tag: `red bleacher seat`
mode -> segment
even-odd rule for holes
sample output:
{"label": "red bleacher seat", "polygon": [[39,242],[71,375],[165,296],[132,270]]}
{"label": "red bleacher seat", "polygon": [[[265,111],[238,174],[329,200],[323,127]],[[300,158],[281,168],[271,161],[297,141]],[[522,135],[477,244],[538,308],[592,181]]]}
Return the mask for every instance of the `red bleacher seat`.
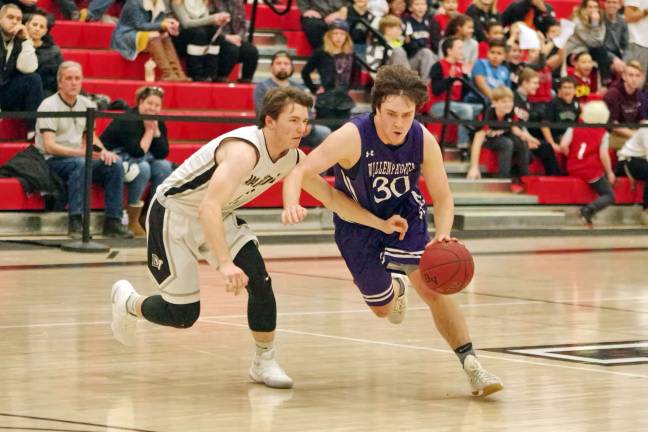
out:
{"label": "red bleacher seat", "polygon": [[295,49],[296,55],[301,56],[310,56],[312,53],[312,48],[305,35],[301,30],[295,31],[283,31],[283,34],[286,39],[286,43],[289,48]]}
{"label": "red bleacher seat", "polygon": [[[586,204],[596,199],[597,195],[589,185],[581,179],[573,177],[529,176],[523,178],[523,183],[528,194],[537,195],[539,204]],[[630,187],[630,182],[628,178],[623,177],[618,179],[614,186],[615,198],[615,204],[630,204],[642,202],[643,182],[635,182],[636,187],[632,191]]]}
{"label": "red bleacher seat", "polygon": [[6,143],[0,143],[0,165],[5,164],[9,160],[16,154],[21,151],[25,149],[30,145],[26,142],[8,142]]}
{"label": "red bleacher seat", "polygon": [[27,135],[27,126],[24,120],[20,119],[8,119],[0,119],[0,140],[16,140],[25,139]]}
{"label": "red bleacher seat", "polygon": [[114,24],[100,23],[84,23],[72,21],[58,21],[52,29],[51,34],[56,44],[63,48],[94,49],[109,49],[111,37],[115,26]]}

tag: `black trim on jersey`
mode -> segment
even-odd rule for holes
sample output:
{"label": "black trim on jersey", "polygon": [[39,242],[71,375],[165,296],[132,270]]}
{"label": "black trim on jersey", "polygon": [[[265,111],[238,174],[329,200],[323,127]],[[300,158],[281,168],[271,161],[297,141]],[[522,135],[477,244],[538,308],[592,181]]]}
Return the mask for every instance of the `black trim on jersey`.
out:
{"label": "black trim on jersey", "polygon": [[211,168],[187,182],[179,186],[171,188],[164,193],[165,196],[170,196],[184,192],[188,190],[194,190],[198,188],[208,182],[211,178],[216,169],[217,165],[218,164],[214,164]]}
{"label": "black trim on jersey", "polygon": [[164,242],[164,224],[166,209],[154,198],[148,216],[148,224],[149,228],[147,242],[147,264],[150,272],[160,286],[171,276],[171,272]]}

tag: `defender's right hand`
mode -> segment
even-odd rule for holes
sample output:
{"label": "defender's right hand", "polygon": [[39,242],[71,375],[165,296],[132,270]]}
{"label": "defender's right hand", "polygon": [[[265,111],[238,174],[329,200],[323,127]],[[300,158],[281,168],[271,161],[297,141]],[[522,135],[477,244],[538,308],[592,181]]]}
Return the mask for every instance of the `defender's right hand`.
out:
{"label": "defender's right hand", "polygon": [[224,264],[220,265],[218,269],[225,281],[226,287],[226,291],[234,293],[234,295],[238,295],[248,284],[248,276],[238,267],[232,262],[229,262]]}
{"label": "defender's right hand", "polygon": [[282,210],[281,220],[284,225],[289,225],[296,224],[302,222],[305,218],[307,214],[307,210],[298,204],[290,205],[284,208],[283,212]]}

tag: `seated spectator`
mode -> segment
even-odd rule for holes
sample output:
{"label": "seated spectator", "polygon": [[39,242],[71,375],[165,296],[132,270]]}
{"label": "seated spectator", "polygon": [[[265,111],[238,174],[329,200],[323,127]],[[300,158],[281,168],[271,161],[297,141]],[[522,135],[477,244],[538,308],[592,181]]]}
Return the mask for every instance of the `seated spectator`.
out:
{"label": "seated spectator", "polygon": [[178,36],[180,31],[179,22],[172,18],[166,18],[167,10],[164,0],[127,0],[121,12],[118,23],[113,32],[111,40],[111,48],[117,50],[126,60],[134,60],[140,52],[147,51],[161,72],[161,81],[178,81],[182,82],[191,81],[185,74],[170,36]]}
{"label": "seated spectator", "polygon": [[622,4],[622,0],[604,0],[604,12],[603,16],[606,32],[605,30],[604,46],[612,71],[616,76],[620,76],[624,70],[625,64],[623,60],[629,41],[629,37],[628,26],[625,22],[623,17],[619,14]]}
{"label": "seated spectator", "polygon": [[12,4],[18,7],[22,11],[22,16],[26,18],[31,14],[37,12],[37,4],[38,0],[0,0],[0,7],[6,4]]}
{"label": "seated spectator", "polygon": [[[450,110],[463,120],[473,120],[481,110],[480,106],[462,102],[468,88],[460,81],[451,82],[451,78],[463,77],[466,81],[470,79],[465,72],[461,61],[463,57],[463,41],[455,37],[445,38],[442,44],[443,58],[432,66],[430,74],[431,95],[430,99],[432,104],[429,113],[433,117],[439,118],[443,117],[446,102],[447,92],[450,91]],[[461,149],[468,149],[470,141],[470,135],[466,126],[460,125],[458,129],[458,138],[457,147]]]}
{"label": "seated spectator", "polygon": [[[638,61],[634,60],[628,62],[622,75],[622,79],[615,82],[611,85],[604,97],[604,100],[610,112],[610,121],[613,123],[638,123],[644,119],[644,114],[643,99],[640,90],[645,78],[641,65]],[[611,132],[610,141],[610,148],[617,150],[621,148],[627,139],[629,139],[635,132],[635,130],[627,127],[613,127]]]}
{"label": "seated spectator", "polygon": [[473,20],[475,37],[478,42],[488,41],[487,34],[487,28],[490,23],[502,23],[501,15],[498,11],[497,6],[497,0],[473,0],[466,10],[466,15],[470,16]]}
{"label": "seated spectator", "polygon": [[[509,76],[511,83],[510,87],[513,91],[517,88],[519,71],[524,67],[524,53],[520,48],[519,42],[517,36],[510,36],[506,43],[506,59],[505,64],[509,71]],[[513,30],[517,29],[517,25],[511,28]],[[511,31],[510,34],[513,35],[515,31]]]}
{"label": "seated spectator", "polygon": [[[491,149],[497,153],[499,169],[498,178],[512,178],[512,169],[514,165],[517,170],[514,182],[519,184],[519,178],[528,174],[529,150],[526,141],[533,139],[530,135],[514,125],[517,121],[513,111],[514,105],[514,95],[509,87],[498,87],[492,91],[492,104],[483,115],[484,121],[495,121],[509,123],[511,126],[497,127],[485,126],[475,134],[471,148],[470,157],[470,168],[467,175],[468,179],[481,179],[479,164],[480,155],[482,146]],[[514,191],[521,191],[515,187]]]}
{"label": "seated spectator", "polygon": [[[510,87],[510,73],[508,68],[503,63],[506,55],[505,40],[494,40],[489,43],[489,49],[487,59],[478,59],[475,64],[472,70],[471,75],[477,90],[490,101],[493,89],[501,87]],[[466,101],[472,103],[482,103],[482,99],[472,92],[466,97]]]}
{"label": "seated spectator", "polygon": [[619,163],[616,170],[617,175],[626,176],[630,177],[631,181],[637,180],[644,181],[643,199],[642,204],[641,220],[644,225],[648,225],[648,129],[644,128],[640,128],[626,141],[621,149],[617,152]]}
{"label": "seated spectator", "polygon": [[[354,103],[348,94],[351,84],[355,63],[352,41],[348,32],[348,25],[346,21],[338,20],[332,23],[328,32],[324,35],[323,46],[315,51],[304,67],[301,73],[303,82],[313,95],[317,95],[316,106],[317,118],[348,118]],[[310,76],[313,71],[317,71],[320,78],[320,85],[316,85]]]}
{"label": "seated spectator", "polygon": [[[557,95],[549,104],[544,112],[543,120],[552,123],[577,123],[580,116],[580,106],[575,98],[576,88],[576,82],[573,77],[567,76],[560,79]],[[542,127],[541,129],[545,143],[551,146],[554,153],[563,153],[559,144],[567,128],[566,127]],[[559,167],[557,172],[550,167],[545,166],[545,173],[548,175],[561,175],[562,173]]]}
{"label": "seated spectator", "polygon": [[[269,90],[278,87],[295,87],[301,90],[307,90],[304,85],[296,81],[290,79],[294,71],[293,61],[287,51],[278,51],[272,56],[271,65],[271,77],[256,84],[254,91],[254,106],[257,117],[262,110],[264,97]],[[331,129],[327,126],[309,123],[306,128],[300,145],[311,149],[317,146],[331,133]]]}
{"label": "seated spectator", "polygon": [[426,0],[412,0],[409,6],[410,16],[404,20],[405,28],[404,34],[405,40],[404,48],[407,53],[410,68],[418,72],[420,77],[425,81],[428,79],[431,67],[437,60],[437,56],[433,53],[437,52],[440,35],[437,22],[427,14],[427,4]]}
{"label": "seated spectator", "polygon": [[440,32],[441,35],[445,35],[445,31],[447,27],[448,22],[453,18],[459,14],[458,9],[458,0],[444,0],[441,2],[442,8],[434,14],[434,19],[437,21]]}
{"label": "seated spectator", "polygon": [[214,0],[214,5],[219,12],[224,12],[229,13],[230,19],[222,28],[222,32],[224,39],[220,44],[218,75],[214,81],[217,82],[227,82],[229,74],[237,63],[242,63],[242,69],[240,78],[238,80],[239,83],[251,83],[258,64],[259,54],[258,49],[251,43],[247,41],[247,26],[245,18],[245,12],[243,0]]}
{"label": "seated spectator", "polygon": [[546,34],[549,26],[556,22],[555,13],[552,6],[543,0],[518,0],[508,5],[502,15],[502,22],[505,27],[511,27],[515,22],[522,21],[531,28]]}
{"label": "seated spectator", "polygon": [[524,65],[538,73],[539,85],[535,94],[530,94],[528,98],[529,102],[531,102],[532,110],[538,113],[540,119],[542,117],[546,106],[552,99],[553,77],[551,67],[548,65],[544,55],[541,50],[537,49],[527,50],[527,60]]}
{"label": "seated spectator", "polygon": [[[127,209],[129,223],[128,227],[135,237],[144,237],[145,231],[139,222],[144,204],[143,200],[145,189],[150,180],[151,184],[149,196],[154,196],[156,189],[172,173],[172,165],[166,158],[169,152],[169,147],[166,127],[164,121],[150,120],[138,120],[134,121],[114,119],[101,135],[101,140],[107,149],[115,151],[128,166],[137,165],[138,169],[133,171],[129,166],[124,179],[127,185],[128,204]],[[164,91],[158,87],[142,87],[136,90],[135,98],[136,104],[129,112],[145,115],[157,115],[161,113]],[[136,174],[135,178],[129,178],[129,172]]]}
{"label": "seated spectator", "polygon": [[565,50],[568,56],[584,51],[588,51],[597,64],[602,81],[606,86],[610,79],[610,65],[608,55],[604,49],[605,27],[600,11],[598,0],[582,0],[580,5],[575,10],[572,19],[575,25],[574,32],[569,38],[566,44]]}
{"label": "seated spectator", "polygon": [[[67,185],[69,212],[68,234],[74,238],[80,238],[82,233],[83,187],[86,145],[92,145],[94,150],[92,163],[93,179],[104,187],[105,195],[105,220],[103,230],[104,235],[117,238],[130,238],[133,234],[121,224],[123,208],[123,183],[124,173],[121,160],[116,154],[106,149],[96,135],[91,143],[85,142],[86,118],[43,118],[37,119],[36,146],[43,154],[49,166]],[[61,63],[58,72],[58,92],[42,101],[37,111],[56,112],[85,112],[94,106],[90,100],[80,95],[83,77],[81,65],[71,61]]]}
{"label": "seated spectator", "polygon": [[54,94],[57,90],[57,84],[56,75],[58,68],[63,60],[59,46],[54,43],[51,37],[45,37],[49,32],[50,29],[47,16],[45,12],[39,10],[30,16],[26,23],[27,30],[35,48],[38,64],[36,72],[40,77],[42,82],[44,97]]}
{"label": "seated spectator", "polygon": [[[547,33],[541,40],[541,54],[546,60],[546,64],[551,70],[553,82],[553,87],[557,88],[560,81],[562,71],[562,67],[565,61],[566,56],[564,48],[558,48],[555,44],[554,39],[560,35],[561,31],[560,25],[557,23],[549,26]],[[539,36],[543,34],[540,33]]]}
{"label": "seated spectator", "polygon": [[[567,130],[563,136],[560,145],[563,151],[567,156],[567,169],[568,175],[580,178],[589,184],[599,196],[596,200],[580,208],[579,213],[581,220],[588,228],[593,228],[592,219],[595,214],[614,203],[614,194],[612,187],[616,179],[612,169],[608,148],[609,135],[605,128],[589,128],[575,127]],[[583,106],[582,119],[584,123],[604,124],[608,122],[609,114],[607,107],[603,101],[590,101]]]}
{"label": "seated spectator", "polygon": [[390,47],[386,54],[385,47],[377,41],[373,40],[368,47],[365,58],[368,65],[376,70],[381,64],[399,64],[408,68],[410,67],[406,52],[403,47],[404,43],[403,26],[401,19],[394,15],[388,14],[381,18],[379,22],[378,31],[384,36]]}
{"label": "seated spectator", "polygon": [[576,81],[576,96],[579,103],[583,104],[593,98],[597,92],[598,88],[598,79],[591,56],[587,51],[583,51],[575,55],[573,69],[568,69],[568,75],[573,76]]}
{"label": "seated spectator", "polygon": [[368,30],[365,25],[360,22],[360,18],[373,25],[375,18],[368,8],[368,0],[354,0],[352,6],[348,11],[347,21],[349,25],[351,37],[354,45],[354,49],[357,54],[361,56],[365,54],[370,35]]}
{"label": "seated spectator", "polygon": [[389,13],[398,17],[404,22],[409,16],[409,13],[407,9],[407,4],[405,0],[387,0],[388,5],[389,9]]}
{"label": "seated spectator", "polygon": [[336,20],[346,20],[348,12],[346,0],[298,0],[297,3],[301,16],[301,23],[303,31],[309,43],[314,50],[321,47],[323,42],[323,36],[328,30],[331,23]]}
{"label": "seated spectator", "polygon": [[644,0],[624,0],[624,10],[623,14],[625,23],[628,25],[629,41],[624,58],[624,62],[633,59],[639,61],[644,71],[648,71],[648,17],[645,12],[647,8],[646,4]]}
{"label": "seated spectator", "polygon": [[55,0],[65,18],[70,20],[91,22],[95,21],[116,22],[115,18],[105,14],[106,12],[114,2],[114,0],[90,0],[87,8],[79,10],[74,0]]}
{"label": "seated spectator", "polygon": [[222,26],[230,20],[230,16],[228,12],[210,13],[206,2],[198,2],[183,0],[172,0],[171,8],[181,27],[181,32],[173,41],[177,49],[186,59],[187,73],[194,82],[211,81],[218,76],[220,44],[224,38],[223,34],[217,37],[216,33],[222,31]]}
{"label": "seated spectator", "polygon": [[[33,43],[29,36],[27,29],[22,23],[22,11],[15,4],[6,4],[0,8],[0,30],[2,41],[0,45],[0,109],[4,111],[35,111],[43,98],[43,90],[40,76],[36,73],[38,62]],[[31,140],[34,135],[35,118],[27,120],[29,130],[27,139]]]}
{"label": "seated spectator", "polygon": [[504,30],[502,24],[496,21],[490,21],[486,26],[486,39],[478,43],[478,53],[477,58],[486,58],[488,51],[488,45],[490,41],[498,39],[503,39],[505,35]]}
{"label": "seated spectator", "polygon": [[450,20],[446,29],[446,37],[459,37],[463,42],[464,55],[463,62],[467,70],[471,71],[478,57],[478,42],[473,38],[474,30],[473,19],[466,15],[460,14]]}

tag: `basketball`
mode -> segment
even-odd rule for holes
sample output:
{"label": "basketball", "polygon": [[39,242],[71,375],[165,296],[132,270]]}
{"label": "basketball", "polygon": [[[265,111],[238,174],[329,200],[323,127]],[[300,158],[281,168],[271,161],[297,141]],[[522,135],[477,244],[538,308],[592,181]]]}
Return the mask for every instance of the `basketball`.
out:
{"label": "basketball", "polygon": [[466,287],[472,279],[474,272],[474,264],[472,256],[463,244],[452,241],[436,243],[427,247],[422,255],[419,266],[424,284],[430,289],[440,294],[447,295],[457,293]]}

